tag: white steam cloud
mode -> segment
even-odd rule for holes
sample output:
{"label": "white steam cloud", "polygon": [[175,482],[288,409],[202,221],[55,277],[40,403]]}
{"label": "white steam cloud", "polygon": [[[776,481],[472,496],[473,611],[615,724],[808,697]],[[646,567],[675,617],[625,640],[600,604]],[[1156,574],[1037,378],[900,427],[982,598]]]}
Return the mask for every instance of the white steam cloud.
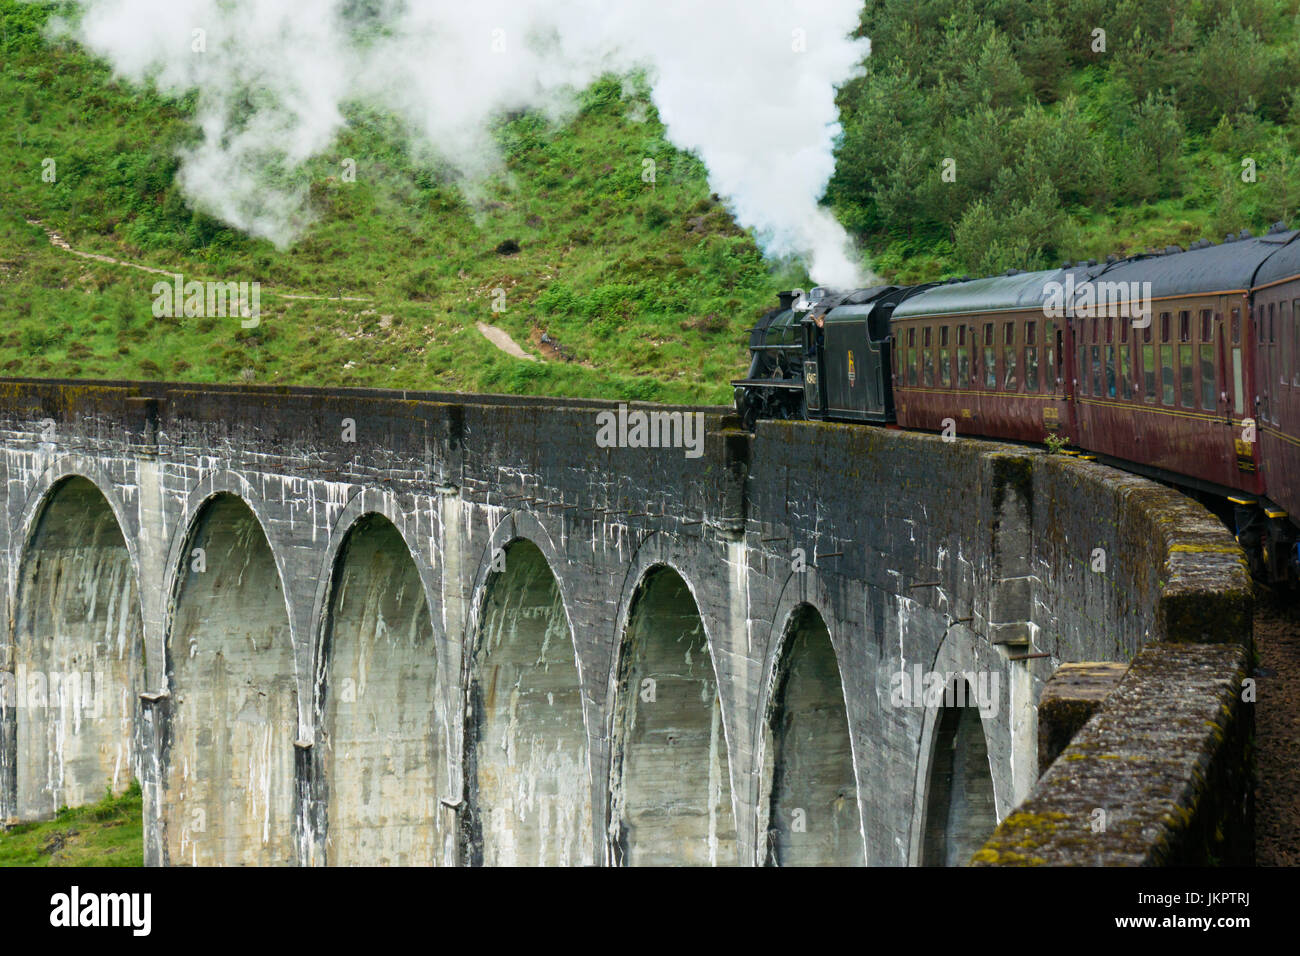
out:
{"label": "white steam cloud", "polygon": [[559,118],[573,107],[575,93],[605,72],[645,70],[669,139],[705,162],[713,189],[726,199],[739,223],[754,230],[769,255],[803,257],[816,281],[845,288],[860,283],[862,271],[847,233],[818,202],[833,171],[833,143],[840,130],[834,90],[858,72],[870,41],[850,38],[858,23],[861,0],[81,0],[84,14],[76,37],[132,81],[153,77],[161,89],[175,93],[197,89],[202,140],[182,155],[181,184],[198,207],[250,233],[286,246],[309,222],[304,195],[274,181],[284,172],[329,149],[345,122],[341,104],[358,100],[399,114],[428,149],[472,182],[496,168],[489,122],[504,111],[533,107]]}

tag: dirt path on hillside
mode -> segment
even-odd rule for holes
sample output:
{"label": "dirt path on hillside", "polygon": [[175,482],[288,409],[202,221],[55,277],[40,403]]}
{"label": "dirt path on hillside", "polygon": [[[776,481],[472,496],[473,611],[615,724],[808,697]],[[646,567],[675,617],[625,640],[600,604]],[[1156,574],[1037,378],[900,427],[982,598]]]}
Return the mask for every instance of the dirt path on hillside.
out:
{"label": "dirt path on hillside", "polygon": [[[59,234],[45,226],[41,220],[26,219],[27,224],[43,228],[51,245],[80,258],[168,277],[175,277],[177,273],[101,254],[75,249]],[[529,361],[539,361],[536,357],[523,349],[504,330],[479,321],[476,326],[482,335],[501,351],[516,358]],[[320,301],[373,302],[372,298],[351,296],[327,296],[285,292],[262,288],[263,294],[287,300]]]}
{"label": "dirt path on hillside", "polygon": [[1255,638],[1260,661],[1257,673],[1256,740],[1257,779],[1256,794],[1256,859],[1259,866],[1300,866],[1300,598],[1266,593],[1258,601],[1255,618]]}
{"label": "dirt path on hillside", "polygon": [[507,332],[495,326],[479,321],[477,327],[480,333],[502,351],[514,357],[529,361],[537,361],[536,357],[522,349],[511,337]]}

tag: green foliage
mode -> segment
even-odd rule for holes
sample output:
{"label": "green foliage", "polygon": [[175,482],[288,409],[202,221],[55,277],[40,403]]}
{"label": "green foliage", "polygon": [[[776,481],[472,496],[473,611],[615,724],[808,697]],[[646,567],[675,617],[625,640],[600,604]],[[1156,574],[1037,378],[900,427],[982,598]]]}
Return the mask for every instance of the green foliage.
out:
{"label": "green foliage", "polygon": [[[1300,14],[1289,0],[1197,0],[1187,3],[1139,0],[873,0],[865,4],[861,30],[874,45],[863,75],[840,90],[843,133],[828,197],[842,220],[878,255],[875,267],[889,279],[932,279],[946,274],[1033,267],[1060,258],[1095,257],[1195,238],[1197,232],[1259,228],[1295,214],[1300,169],[1291,158],[1300,150],[1300,94],[1293,79],[1300,64]],[[1239,177],[1245,157],[1258,163],[1258,182],[1244,184]],[[906,261],[895,256],[899,241],[915,242]]]}
{"label": "green foliage", "polygon": [[142,794],[138,781],[133,780],[126,791],[118,797],[109,792],[97,803],[76,809],[62,808],[52,821],[20,824],[0,833],[0,867],[11,866],[136,866],[143,866]]}

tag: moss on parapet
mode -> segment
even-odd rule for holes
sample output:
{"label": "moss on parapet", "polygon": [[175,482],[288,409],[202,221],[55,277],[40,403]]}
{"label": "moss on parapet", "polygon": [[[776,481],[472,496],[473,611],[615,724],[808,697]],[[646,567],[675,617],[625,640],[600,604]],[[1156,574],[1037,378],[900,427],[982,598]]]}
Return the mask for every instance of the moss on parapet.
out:
{"label": "moss on parapet", "polygon": [[999,825],[993,836],[971,861],[974,865],[1161,865],[1253,862],[1253,829],[1250,775],[1253,709],[1240,699],[1249,664],[1247,648],[1242,643],[1204,645],[1160,643],[1143,647],[1116,690],[1043,776],[1033,794]]}

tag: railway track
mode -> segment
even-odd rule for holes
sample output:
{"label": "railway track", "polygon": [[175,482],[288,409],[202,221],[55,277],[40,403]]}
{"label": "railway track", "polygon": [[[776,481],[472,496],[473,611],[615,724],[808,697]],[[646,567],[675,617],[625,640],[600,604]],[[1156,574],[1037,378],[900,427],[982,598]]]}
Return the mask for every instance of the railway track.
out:
{"label": "railway track", "polygon": [[1257,768],[1256,797],[1256,860],[1260,866],[1300,866],[1300,602],[1295,595],[1262,589],[1255,616],[1255,639],[1258,653],[1256,726]]}

